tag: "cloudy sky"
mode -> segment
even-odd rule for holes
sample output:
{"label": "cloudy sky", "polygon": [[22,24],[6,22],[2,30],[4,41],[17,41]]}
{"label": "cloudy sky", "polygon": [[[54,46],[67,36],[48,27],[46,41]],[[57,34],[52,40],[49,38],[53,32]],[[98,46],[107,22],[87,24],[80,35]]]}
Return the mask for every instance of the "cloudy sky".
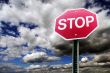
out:
{"label": "cloudy sky", "polygon": [[[100,44],[99,45],[109,41],[103,40],[104,39],[102,36],[106,36],[107,33],[103,34],[100,32],[98,31],[103,30],[104,30],[110,26],[109,16],[110,12],[109,10],[110,8],[110,1],[108,0],[8,0],[0,0],[1,4],[0,2],[0,63],[13,63],[19,65],[23,67],[27,67],[30,65],[43,65],[62,64],[67,64],[71,63],[72,58],[71,57],[71,41],[66,41],[61,38],[54,33],[53,29],[55,18],[67,9],[83,8],[87,8],[87,9],[97,13],[98,18],[99,22],[99,27],[97,31],[91,35],[88,39],[84,40],[81,40],[81,49],[80,51],[82,55],[81,56],[85,55],[88,53],[95,53],[100,52],[99,48],[97,50],[97,43]],[[97,41],[94,41],[95,38],[96,40],[99,35],[101,39],[101,40],[102,43],[98,43],[101,41],[98,38],[98,42]],[[84,43],[89,43],[89,45],[88,46]],[[95,49],[96,47],[97,51],[94,51],[94,47]],[[93,42],[96,42],[96,43],[93,44]],[[99,34],[101,34],[101,36],[100,36]]]}

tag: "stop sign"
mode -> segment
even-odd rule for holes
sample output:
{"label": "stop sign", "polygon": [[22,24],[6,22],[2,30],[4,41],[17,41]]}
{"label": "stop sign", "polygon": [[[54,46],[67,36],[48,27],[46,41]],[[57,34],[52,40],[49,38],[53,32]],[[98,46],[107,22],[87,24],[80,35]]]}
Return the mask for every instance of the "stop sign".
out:
{"label": "stop sign", "polygon": [[61,15],[56,18],[55,25],[55,32],[63,38],[67,40],[81,39],[86,38],[98,27],[97,19],[96,14],[92,12],[87,10],[88,9],[80,8],[78,9],[71,9],[67,10],[61,14]]}

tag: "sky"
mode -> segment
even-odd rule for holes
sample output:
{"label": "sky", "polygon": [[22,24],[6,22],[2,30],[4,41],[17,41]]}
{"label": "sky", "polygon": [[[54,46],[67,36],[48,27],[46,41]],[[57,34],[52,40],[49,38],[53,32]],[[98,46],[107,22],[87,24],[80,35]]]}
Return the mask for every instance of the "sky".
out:
{"label": "sky", "polygon": [[[38,29],[41,29],[42,30],[39,25],[39,21],[38,23],[36,22],[32,22],[33,20],[29,22],[26,22],[29,20],[23,21],[18,21],[18,18],[17,21],[18,22],[13,23],[14,20],[10,21],[10,19],[8,22],[7,18],[9,17],[5,16],[7,17],[6,19],[2,20],[1,19],[0,26],[0,59],[1,57],[0,62],[3,63],[13,63],[19,65],[23,67],[26,67],[32,64],[33,63],[28,63],[28,61],[24,62],[25,59],[22,59],[28,55],[30,59],[30,55],[33,54],[32,57],[36,54],[36,55],[34,56],[38,56],[38,58],[36,58],[40,61],[36,61],[32,62],[36,65],[37,64],[45,64],[49,65],[54,64],[66,64],[71,63],[71,56],[65,55],[58,57],[58,61],[57,58],[55,55],[55,52],[57,52],[53,50],[55,49],[49,49],[54,47],[50,46],[50,43],[46,42],[48,43],[46,45],[45,44],[46,41],[48,41],[48,39],[42,37],[45,37],[42,32],[37,34],[36,32],[38,31],[39,33]],[[42,61],[45,60],[45,58],[48,58],[49,56],[49,60],[47,61]],[[11,2],[17,2],[17,0],[16,1],[12,0]],[[5,4],[2,6],[5,7]],[[11,4],[13,5],[16,3]],[[35,39],[36,41],[32,40]],[[7,7],[9,5],[8,3]],[[3,17],[5,17],[4,14]],[[41,36],[41,37],[39,36],[40,34]],[[40,54],[42,55],[37,55],[39,54]],[[38,3],[40,2],[39,0]],[[15,19],[16,21],[16,18],[14,18]],[[28,36],[29,33],[29,38]],[[14,5],[13,7],[15,7]],[[10,16],[9,18],[11,18]],[[49,46],[47,45],[49,44]],[[45,45],[43,46],[41,45]],[[26,55],[25,53],[26,51]],[[35,53],[39,53],[37,54]],[[1,11],[2,13],[2,10]],[[12,18],[13,20],[13,17]],[[36,40],[37,39],[39,40]],[[22,51],[24,52],[21,52]]]}
{"label": "sky", "polygon": [[[59,15],[64,11],[69,8],[74,8],[72,9],[79,8],[86,8],[96,13],[97,13],[99,20],[100,27],[99,30],[102,29],[106,28],[110,25],[108,21],[109,21],[109,17],[108,17],[110,12],[109,9],[110,9],[109,0],[100,0],[102,1],[96,0],[68,0],[70,1],[64,0],[52,0],[54,1],[48,0],[5,0],[0,0],[0,2],[5,1],[5,2],[0,4],[1,5],[0,8],[0,63],[13,63],[21,66],[22,67],[27,67],[31,65],[42,65],[47,64],[45,65],[60,64],[69,64],[72,62],[71,51],[71,43],[68,41],[66,41],[61,38],[55,34],[53,30],[54,22],[55,18]],[[81,57],[83,56],[87,56],[89,54],[85,53],[87,54],[82,54]],[[90,55],[90,59],[94,58],[92,57],[94,56]],[[104,24],[106,24],[107,25],[103,27]],[[93,36],[95,35],[90,35]]]}

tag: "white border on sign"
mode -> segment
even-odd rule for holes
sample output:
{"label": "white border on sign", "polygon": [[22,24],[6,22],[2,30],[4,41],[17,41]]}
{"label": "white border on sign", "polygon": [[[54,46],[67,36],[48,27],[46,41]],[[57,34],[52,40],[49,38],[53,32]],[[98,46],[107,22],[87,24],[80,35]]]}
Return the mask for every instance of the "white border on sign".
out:
{"label": "white border on sign", "polygon": [[[99,26],[99,22],[97,16],[97,14],[91,11],[84,8],[79,8],[75,9],[67,9],[62,13],[60,14],[62,15],[57,16],[55,20],[54,29],[54,33],[55,33],[59,36],[65,40],[72,40],[81,39],[85,39],[93,33]],[[97,27],[90,32],[86,37],[75,38],[67,39],[55,31],[56,19],[63,15],[65,13],[69,10],[80,10],[78,9],[83,9],[96,15],[97,23]]]}

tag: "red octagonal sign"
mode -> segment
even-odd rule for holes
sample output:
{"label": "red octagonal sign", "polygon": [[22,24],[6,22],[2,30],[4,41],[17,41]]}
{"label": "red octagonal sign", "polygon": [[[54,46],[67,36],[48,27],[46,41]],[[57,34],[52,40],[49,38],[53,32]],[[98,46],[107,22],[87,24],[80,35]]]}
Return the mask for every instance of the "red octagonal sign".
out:
{"label": "red octagonal sign", "polygon": [[55,32],[63,38],[67,40],[81,39],[86,38],[98,27],[97,18],[95,13],[91,12],[86,9],[82,8],[78,9],[71,9],[67,10],[59,16],[56,18],[55,27]]}

